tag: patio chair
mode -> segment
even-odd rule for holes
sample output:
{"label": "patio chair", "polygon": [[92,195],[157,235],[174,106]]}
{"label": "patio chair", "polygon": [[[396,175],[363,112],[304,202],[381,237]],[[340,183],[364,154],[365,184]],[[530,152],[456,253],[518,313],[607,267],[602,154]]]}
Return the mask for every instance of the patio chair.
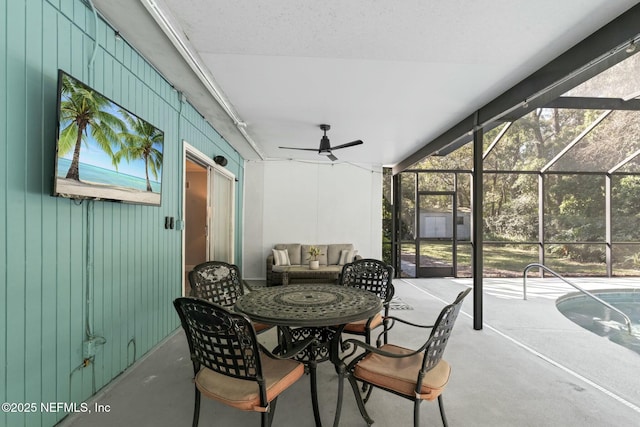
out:
{"label": "patio chair", "polygon": [[[202,299],[222,306],[232,310],[238,298],[244,294],[244,288],[240,273],[239,268],[235,265],[220,261],[208,261],[195,266],[188,276],[191,288],[190,296]],[[254,328],[258,334],[270,329],[272,326],[260,323],[253,323]]]}
{"label": "patio chair", "polygon": [[[360,259],[344,265],[338,281],[339,285],[354,287],[369,291],[377,295],[383,301],[384,317],[380,312],[368,319],[347,324],[344,328],[343,333],[353,334],[357,335],[364,336],[367,344],[370,344],[371,329],[372,330],[384,324],[384,320],[389,314],[389,305],[395,291],[392,282],[394,268],[379,260],[373,259]],[[384,337],[384,343],[387,344],[387,335],[385,332]]]}
{"label": "patio chair", "polygon": [[[444,307],[434,325],[430,326],[419,325],[396,318],[389,318],[388,331],[398,322],[415,327],[432,329],[428,339],[421,347],[415,350],[391,344],[375,347],[352,338],[344,342],[353,346],[353,350],[343,357],[338,364],[339,382],[338,400],[336,414],[336,425],[339,420],[343,396],[344,377],[347,378],[354,392],[361,415],[369,426],[374,422],[367,413],[365,406],[374,387],[414,401],[414,427],[419,427],[420,404],[424,400],[432,401],[437,398],[443,425],[448,426],[442,400],[442,395],[450,375],[451,367],[442,357],[463,300],[472,288],[459,293],[453,303]],[[347,362],[356,352],[359,347],[365,351]],[[359,391],[358,382],[368,389],[366,393]]]}
{"label": "patio chair", "polygon": [[267,427],[271,425],[275,411],[278,396],[304,375],[304,364],[289,358],[306,348],[313,340],[309,337],[289,352],[277,356],[273,355],[258,343],[256,333],[249,319],[242,314],[229,311],[223,307],[198,298],[184,297],[174,300],[174,306],[178,313],[187,338],[194,371],[195,393],[194,411],[192,425],[197,427],[199,419],[201,395],[238,409],[261,413],[261,427]]}

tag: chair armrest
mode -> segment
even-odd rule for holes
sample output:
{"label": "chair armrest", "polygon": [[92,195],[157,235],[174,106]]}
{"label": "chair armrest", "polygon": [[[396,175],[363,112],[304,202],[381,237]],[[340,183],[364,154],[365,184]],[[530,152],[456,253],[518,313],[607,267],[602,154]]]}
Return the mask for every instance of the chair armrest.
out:
{"label": "chair armrest", "polygon": [[308,337],[303,340],[295,343],[295,344],[292,348],[285,352],[280,354],[275,354],[268,350],[260,343],[260,347],[264,354],[273,359],[290,359],[317,341],[315,337]]}
{"label": "chair armrest", "polygon": [[385,351],[379,348],[366,343],[360,340],[356,339],[349,339],[344,342],[355,345],[353,346],[361,347],[370,352],[378,354],[386,357],[399,358],[409,357],[422,352],[425,349],[422,347],[419,349],[406,354],[399,354]]}
{"label": "chair armrest", "polygon": [[405,324],[415,327],[424,328],[433,328],[434,325],[422,325],[411,322],[392,316],[388,316],[383,319],[385,320],[390,320],[391,322],[389,329],[394,325],[396,321]]}
{"label": "chair armrest", "polygon": [[[381,342],[381,337],[386,335],[395,325],[397,322],[408,325],[414,327],[431,329],[435,325],[422,325],[407,321],[396,317],[390,316],[383,316],[383,329],[381,333],[377,336],[376,340],[376,344],[379,346]],[[385,314],[388,310],[388,304],[385,308]]]}
{"label": "chair armrest", "polygon": [[[351,351],[344,354],[339,360],[341,366],[337,366],[340,370],[340,367],[345,368],[350,371],[360,360],[370,353],[374,353],[382,356],[396,359],[410,357],[423,352],[426,347],[426,343],[418,349],[405,354],[401,354],[389,352],[365,343],[363,341],[356,339],[348,339],[343,342],[344,348],[351,348]],[[365,351],[354,358],[348,363],[344,361],[351,358],[356,352],[359,347],[365,350]]]}

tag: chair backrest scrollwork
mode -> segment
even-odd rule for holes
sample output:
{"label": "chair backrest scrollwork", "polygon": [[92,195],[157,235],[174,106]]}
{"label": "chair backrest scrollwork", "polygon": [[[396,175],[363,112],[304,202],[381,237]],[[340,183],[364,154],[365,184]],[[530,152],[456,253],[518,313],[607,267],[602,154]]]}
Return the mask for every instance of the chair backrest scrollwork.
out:
{"label": "chair backrest scrollwork", "polygon": [[198,265],[189,273],[189,281],[191,288],[190,296],[203,299],[225,307],[232,307],[240,296],[244,294],[244,290],[240,274],[239,268],[235,265],[220,261],[209,261]]}
{"label": "chair backrest scrollwork", "polygon": [[255,332],[249,320],[241,314],[234,313],[220,306],[201,299],[189,297],[175,299],[174,305],[179,315],[189,346],[195,374],[199,371],[203,366],[222,374],[242,379],[255,380],[262,380],[259,347]]}
{"label": "chair backrest scrollwork", "polygon": [[471,290],[470,288],[459,293],[454,302],[443,308],[432,329],[425,351],[425,355],[423,361],[422,371],[427,372],[440,362],[452,331],[454,325],[462,305],[462,301]]}
{"label": "chair backrest scrollwork", "polygon": [[374,293],[387,304],[392,298],[394,293],[394,288],[392,282],[394,268],[379,260],[366,258],[360,259],[344,265],[340,276],[339,283],[344,286],[356,287]]}

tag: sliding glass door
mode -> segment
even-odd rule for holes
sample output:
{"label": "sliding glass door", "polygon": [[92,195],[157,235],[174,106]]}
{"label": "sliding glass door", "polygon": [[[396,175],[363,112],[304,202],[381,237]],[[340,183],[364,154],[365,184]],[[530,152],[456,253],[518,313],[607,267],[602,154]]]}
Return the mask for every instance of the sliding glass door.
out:
{"label": "sliding glass door", "polygon": [[210,182],[209,186],[210,208],[211,215],[210,222],[209,257],[214,260],[223,261],[230,263],[234,263],[234,231],[235,225],[234,221],[235,215],[234,208],[235,202],[234,197],[235,177],[224,169],[216,167],[212,167],[210,171]]}

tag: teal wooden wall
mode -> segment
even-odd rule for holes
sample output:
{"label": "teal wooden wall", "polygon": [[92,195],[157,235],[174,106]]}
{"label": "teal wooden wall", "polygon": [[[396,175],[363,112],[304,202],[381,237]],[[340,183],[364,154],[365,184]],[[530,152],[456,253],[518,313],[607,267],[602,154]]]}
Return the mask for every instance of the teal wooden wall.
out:
{"label": "teal wooden wall", "polygon": [[[180,104],[178,93],[128,43],[114,39],[114,31],[99,18],[96,26],[93,11],[80,0],[0,0],[0,203],[0,298],[0,392],[3,402],[82,402],[117,376],[179,326],[171,301],[181,293],[181,232],[164,229],[164,216],[180,217],[182,206],[182,143],[183,139],[209,156],[221,154],[230,159],[227,167],[238,177],[236,258],[240,264],[243,160],[189,104]],[[165,131],[162,206],[155,207],[103,202],[79,202],[50,196],[54,169],[57,73],[59,67]],[[0,414],[0,426],[51,426],[65,416],[64,412],[44,413],[39,410],[30,414]],[[83,368],[83,345],[88,331],[106,341],[97,348],[95,359]],[[93,67],[89,67],[96,36],[98,44]]]}

